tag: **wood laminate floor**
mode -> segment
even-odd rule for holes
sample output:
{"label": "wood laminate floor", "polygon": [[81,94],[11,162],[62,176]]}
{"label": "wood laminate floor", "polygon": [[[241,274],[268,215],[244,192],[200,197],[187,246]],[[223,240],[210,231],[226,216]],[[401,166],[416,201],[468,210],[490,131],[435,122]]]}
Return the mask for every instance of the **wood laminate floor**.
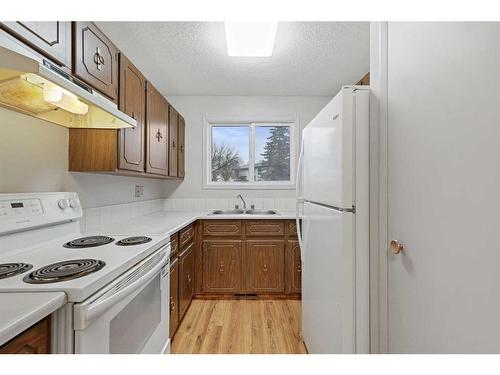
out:
{"label": "wood laminate floor", "polygon": [[193,300],[185,316],[174,337],[171,349],[172,354],[296,354],[304,354],[306,350],[300,334],[301,310],[301,300]]}

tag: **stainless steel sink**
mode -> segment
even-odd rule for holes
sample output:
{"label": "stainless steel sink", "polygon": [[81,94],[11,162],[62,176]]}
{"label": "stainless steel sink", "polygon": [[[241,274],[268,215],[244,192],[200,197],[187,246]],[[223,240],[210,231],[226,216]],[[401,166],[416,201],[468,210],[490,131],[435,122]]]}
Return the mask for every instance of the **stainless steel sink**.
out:
{"label": "stainless steel sink", "polygon": [[236,215],[245,213],[245,211],[244,210],[235,209],[231,210],[216,210],[210,213],[213,215]]}
{"label": "stainless steel sink", "polygon": [[246,209],[245,214],[256,215],[276,215],[277,213],[276,211],[272,210],[264,210],[255,209],[251,210],[247,210]]}
{"label": "stainless steel sink", "polygon": [[233,209],[231,210],[215,210],[210,213],[210,215],[240,215],[244,214],[253,215],[275,215],[279,214],[276,211],[272,210],[261,210],[257,209],[245,210],[237,209]]}

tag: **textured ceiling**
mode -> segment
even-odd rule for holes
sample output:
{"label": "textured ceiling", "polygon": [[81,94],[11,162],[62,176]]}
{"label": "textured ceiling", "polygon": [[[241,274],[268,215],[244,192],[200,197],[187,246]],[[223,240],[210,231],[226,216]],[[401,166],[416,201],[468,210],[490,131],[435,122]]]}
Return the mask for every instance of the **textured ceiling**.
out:
{"label": "textured ceiling", "polygon": [[227,57],[223,22],[97,22],[101,29],[111,39],[164,95],[318,95],[333,96],[343,84],[353,84],[369,70],[369,24],[365,22],[280,22],[272,58]]}

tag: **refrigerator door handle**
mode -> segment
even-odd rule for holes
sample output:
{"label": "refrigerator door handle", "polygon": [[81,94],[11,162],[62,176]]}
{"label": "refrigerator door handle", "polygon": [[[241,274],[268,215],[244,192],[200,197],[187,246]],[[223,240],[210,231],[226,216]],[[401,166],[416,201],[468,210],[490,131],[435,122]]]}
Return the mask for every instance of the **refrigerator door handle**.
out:
{"label": "refrigerator door handle", "polygon": [[303,261],[303,254],[304,250],[302,238],[302,233],[300,223],[300,207],[304,202],[302,195],[301,187],[302,183],[301,179],[302,173],[302,164],[304,149],[304,134],[302,134],[301,145],[298,161],[296,176],[296,223],[297,235],[299,243],[301,258],[302,263]]}

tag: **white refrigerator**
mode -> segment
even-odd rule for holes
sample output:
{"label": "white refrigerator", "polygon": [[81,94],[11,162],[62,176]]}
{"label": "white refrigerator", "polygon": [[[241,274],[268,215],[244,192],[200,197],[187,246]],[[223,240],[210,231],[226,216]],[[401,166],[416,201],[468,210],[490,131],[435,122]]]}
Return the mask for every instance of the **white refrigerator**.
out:
{"label": "white refrigerator", "polygon": [[365,86],[344,86],[340,91],[303,130],[302,143],[297,172],[297,220],[301,219],[302,225],[298,223],[302,262],[302,334],[309,353],[369,353],[369,154],[369,89]]}

